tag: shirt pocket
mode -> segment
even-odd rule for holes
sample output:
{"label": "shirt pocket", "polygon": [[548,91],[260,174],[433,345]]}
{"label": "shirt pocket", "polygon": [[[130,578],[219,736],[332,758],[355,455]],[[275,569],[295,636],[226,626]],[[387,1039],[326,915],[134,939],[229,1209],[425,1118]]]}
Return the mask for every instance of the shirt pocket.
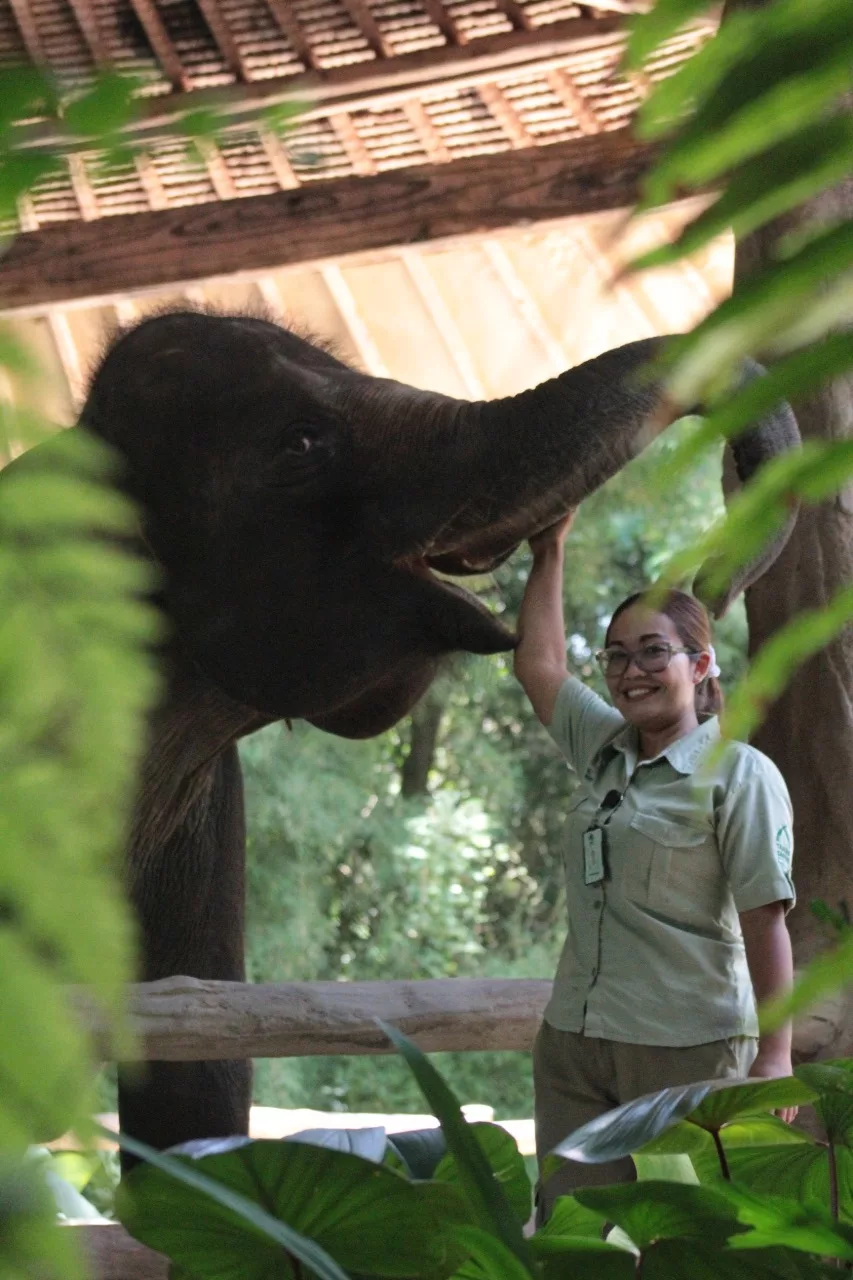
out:
{"label": "shirt pocket", "polygon": [[629,846],[624,866],[623,889],[625,897],[678,923],[715,931],[720,927],[726,892],[726,881],[715,836],[709,828],[674,821],[650,813],[638,812],[632,818],[629,825]]}

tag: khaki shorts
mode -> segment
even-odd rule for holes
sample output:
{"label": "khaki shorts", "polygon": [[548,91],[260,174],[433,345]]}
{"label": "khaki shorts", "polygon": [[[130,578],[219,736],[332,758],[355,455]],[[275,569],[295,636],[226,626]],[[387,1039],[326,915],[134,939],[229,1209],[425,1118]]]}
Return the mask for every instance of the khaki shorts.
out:
{"label": "khaki shorts", "polygon": [[[555,1029],[544,1021],[537,1035],[533,1052],[537,1159],[541,1165],[545,1155],[580,1126],[611,1109],[644,1094],[672,1086],[708,1079],[746,1076],[757,1052],[757,1041],[750,1037],[736,1037],[688,1047],[649,1046],[618,1042]],[[578,1187],[634,1181],[634,1163],[628,1158],[604,1164],[565,1163],[537,1192],[537,1220],[544,1221],[558,1196],[572,1193]]]}

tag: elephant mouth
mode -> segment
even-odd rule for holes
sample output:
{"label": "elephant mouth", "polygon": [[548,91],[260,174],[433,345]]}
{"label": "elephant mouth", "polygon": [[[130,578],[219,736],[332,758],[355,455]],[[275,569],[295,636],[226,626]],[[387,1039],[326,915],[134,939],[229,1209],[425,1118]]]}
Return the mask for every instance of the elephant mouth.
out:
{"label": "elephant mouth", "polygon": [[440,638],[443,648],[479,653],[494,653],[513,648],[517,642],[517,636],[501,622],[477,595],[452,579],[457,576],[469,576],[488,572],[488,567],[475,566],[455,554],[451,556],[411,556],[397,560],[395,567],[421,584],[423,608],[421,615],[428,631]]}

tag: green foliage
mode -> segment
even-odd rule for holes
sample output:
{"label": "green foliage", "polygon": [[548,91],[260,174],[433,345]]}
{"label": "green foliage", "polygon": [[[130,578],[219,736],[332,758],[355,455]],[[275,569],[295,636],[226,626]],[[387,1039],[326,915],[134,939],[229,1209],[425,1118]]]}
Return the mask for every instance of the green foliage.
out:
{"label": "green foliage", "polygon": [[493,1236],[522,1264],[528,1263],[528,1250],[521,1231],[522,1225],[510,1204],[497,1177],[493,1175],[488,1155],[499,1154],[484,1149],[470,1131],[452,1091],[422,1052],[399,1031],[385,1023],[379,1023],[405,1059],[434,1113],[440,1121],[450,1150],[455,1158],[455,1176],[474,1216],[475,1223]]}
{"label": "green foliage", "polygon": [[[670,1159],[692,1132],[680,1160],[693,1168],[693,1175],[583,1190],[557,1201],[549,1221],[524,1241],[520,1233],[529,1213],[529,1194],[518,1195],[521,1161],[510,1137],[489,1125],[466,1126],[451,1090],[413,1044],[387,1027],[435,1107],[450,1152],[440,1159],[431,1133],[427,1163],[416,1182],[398,1155],[373,1148],[373,1132],[361,1142],[365,1154],[334,1149],[333,1134],[308,1134],[280,1143],[228,1139],[192,1145],[172,1159],[150,1152],[152,1167],[137,1168],[120,1194],[120,1217],[134,1235],[171,1257],[182,1280],[238,1276],[301,1276],[296,1257],[323,1276],[329,1263],[356,1269],[361,1276],[429,1277],[433,1280],[559,1280],[646,1275],[672,1280],[725,1276],[743,1280],[830,1277],[829,1260],[853,1260],[853,1183],[849,1177],[802,1179],[803,1154],[829,1164],[850,1130],[853,1059],[812,1068],[808,1084],[794,1079],[699,1085],[699,1101],[684,1115],[684,1088],[637,1099],[635,1133],[656,1132],[651,1147],[670,1155],[635,1155],[636,1162]],[[779,1125],[768,1109],[810,1099],[825,1127],[825,1143],[789,1131],[788,1142],[774,1142]],[[598,1160],[626,1151],[625,1107],[602,1118]],[[580,1131],[561,1145],[578,1153],[585,1143]],[[323,1267],[309,1262],[309,1250],[323,1247]],[[605,1242],[600,1238],[605,1221],[617,1225]]]}
{"label": "green foliage", "polygon": [[[0,501],[0,898],[7,909],[0,932],[2,972],[17,975],[0,993],[0,1075],[0,1146],[8,1150],[54,1135],[83,1117],[89,1096],[90,1048],[58,984],[72,982],[89,984],[106,1010],[118,1013],[122,983],[132,972],[132,935],[120,888],[118,865],[141,740],[141,719],[154,693],[156,678],[144,650],[159,626],[140,596],[150,582],[140,563],[112,540],[133,529],[134,514],[108,487],[109,468],[105,452],[83,433],[56,437],[3,479]],[[87,931],[78,929],[79,915],[86,914]]]}

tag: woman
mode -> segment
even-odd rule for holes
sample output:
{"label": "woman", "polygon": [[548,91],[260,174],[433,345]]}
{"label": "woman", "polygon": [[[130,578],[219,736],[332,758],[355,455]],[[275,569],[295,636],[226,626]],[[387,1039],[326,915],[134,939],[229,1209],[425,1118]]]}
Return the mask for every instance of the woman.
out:
{"label": "woman", "polygon": [[[784,916],[795,899],[790,877],[792,816],[786,785],[772,762],[753,747],[732,740],[708,760],[708,749],[720,740],[717,716],[722,701],[708,615],[695,598],[674,590],[652,607],[634,595],[613,614],[599,659],[613,704],[612,708],[568,671],[562,607],[563,544],[574,515],[530,541],[534,559],[521,610],[514,669],[531,703],[581,782],[569,801],[564,853],[569,931],[533,1055],[538,1160],[575,1129],[609,1109],[647,1092],[696,1080],[734,1076],[777,1077],[791,1074],[791,1026],[759,1036],[754,1003],[787,990],[792,982],[791,948]],[[632,1180],[633,1164],[628,1158],[605,1165],[566,1164],[540,1189],[539,1214],[546,1217],[556,1197],[579,1186]],[[779,1113],[789,1121],[797,1112],[791,1107]]]}

